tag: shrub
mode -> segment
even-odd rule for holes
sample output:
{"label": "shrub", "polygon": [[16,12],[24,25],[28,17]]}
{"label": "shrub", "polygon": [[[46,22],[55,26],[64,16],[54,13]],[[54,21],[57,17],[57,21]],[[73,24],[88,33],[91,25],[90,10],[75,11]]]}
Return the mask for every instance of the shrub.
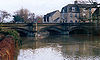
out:
{"label": "shrub", "polygon": [[22,40],[21,42],[19,34],[16,30],[10,29],[1,29],[1,31],[0,32],[4,34],[5,36],[9,35],[13,36],[13,37],[15,41],[15,45],[17,46],[21,46],[22,44]]}

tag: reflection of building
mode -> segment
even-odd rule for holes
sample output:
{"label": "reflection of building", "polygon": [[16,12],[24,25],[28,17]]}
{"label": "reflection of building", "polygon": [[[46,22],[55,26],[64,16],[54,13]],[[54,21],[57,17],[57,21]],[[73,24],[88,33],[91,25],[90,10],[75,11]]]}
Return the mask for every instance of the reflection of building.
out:
{"label": "reflection of building", "polygon": [[[91,60],[92,59],[92,60],[95,60],[96,57],[97,59],[100,59],[100,57],[99,58],[97,58],[97,56],[99,56],[100,55],[100,48],[99,48],[99,44],[98,43],[94,43],[94,41],[91,42],[87,42],[88,41],[84,42],[82,41],[82,43],[71,43],[71,44],[69,43],[69,44],[65,45],[62,44],[63,45],[61,49],[62,49],[62,55],[68,59],[71,59],[72,60],[72,58],[77,60],[87,60],[90,59]],[[98,46],[98,47],[95,47],[95,46]],[[93,59],[94,56],[95,58]],[[92,58],[90,59],[90,57]],[[93,44],[90,44],[93,43]],[[94,45],[97,44],[97,45]]]}
{"label": "reflection of building", "polygon": [[60,23],[60,14],[59,10],[55,10],[57,11],[54,11],[45,15],[44,14],[44,18],[43,23]]}

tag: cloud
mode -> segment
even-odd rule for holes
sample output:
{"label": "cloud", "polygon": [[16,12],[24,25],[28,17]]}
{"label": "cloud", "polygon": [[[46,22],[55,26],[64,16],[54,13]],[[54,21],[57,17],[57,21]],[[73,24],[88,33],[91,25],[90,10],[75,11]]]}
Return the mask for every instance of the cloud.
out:
{"label": "cloud", "polygon": [[0,10],[5,10],[11,13],[22,8],[22,7],[25,8],[29,9],[30,11],[35,13],[35,14],[39,15],[43,14],[42,15],[55,10],[61,10],[62,7],[70,3],[73,3],[72,0],[0,0],[1,4],[0,2]]}

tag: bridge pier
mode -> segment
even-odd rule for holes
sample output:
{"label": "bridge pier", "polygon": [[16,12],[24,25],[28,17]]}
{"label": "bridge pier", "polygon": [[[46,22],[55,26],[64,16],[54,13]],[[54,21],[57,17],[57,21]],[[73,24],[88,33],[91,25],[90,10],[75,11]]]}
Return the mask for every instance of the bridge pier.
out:
{"label": "bridge pier", "polygon": [[27,36],[32,37],[36,36],[35,35],[35,33],[29,32],[28,31]]}
{"label": "bridge pier", "polygon": [[69,35],[69,31],[64,31],[60,34],[63,35]]}

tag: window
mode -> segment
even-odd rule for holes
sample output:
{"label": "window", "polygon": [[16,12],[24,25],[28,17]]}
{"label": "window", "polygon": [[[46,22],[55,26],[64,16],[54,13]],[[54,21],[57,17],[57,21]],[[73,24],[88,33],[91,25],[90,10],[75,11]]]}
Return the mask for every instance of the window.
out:
{"label": "window", "polygon": [[72,19],[73,16],[71,12],[70,16]]}
{"label": "window", "polygon": [[81,22],[80,19],[79,22]]}
{"label": "window", "polygon": [[72,19],[71,21],[70,19],[70,23],[73,23]]}
{"label": "window", "polygon": [[72,7],[68,7],[68,12],[72,12]]}
{"label": "window", "polygon": [[72,12],[75,12],[75,7],[72,7]]}
{"label": "window", "polygon": [[44,16],[44,22],[46,22],[46,16]]}
{"label": "window", "polygon": [[47,17],[47,22],[49,22],[49,17]]}
{"label": "window", "polygon": [[89,10],[89,18],[91,18],[91,7]]}
{"label": "window", "polygon": [[67,8],[64,8],[64,13],[67,13]]}
{"label": "window", "polygon": [[80,17],[80,12],[79,14],[79,19]]}
{"label": "window", "polygon": [[75,15],[76,19],[77,17],[77,12]]}
{"label": "window", "polygon": [[77,20],[75,20],[75,23],[77,23]]}
{"label": "window", "polygon": [[64,8],[63,10],[63,14],[65,12]]}

